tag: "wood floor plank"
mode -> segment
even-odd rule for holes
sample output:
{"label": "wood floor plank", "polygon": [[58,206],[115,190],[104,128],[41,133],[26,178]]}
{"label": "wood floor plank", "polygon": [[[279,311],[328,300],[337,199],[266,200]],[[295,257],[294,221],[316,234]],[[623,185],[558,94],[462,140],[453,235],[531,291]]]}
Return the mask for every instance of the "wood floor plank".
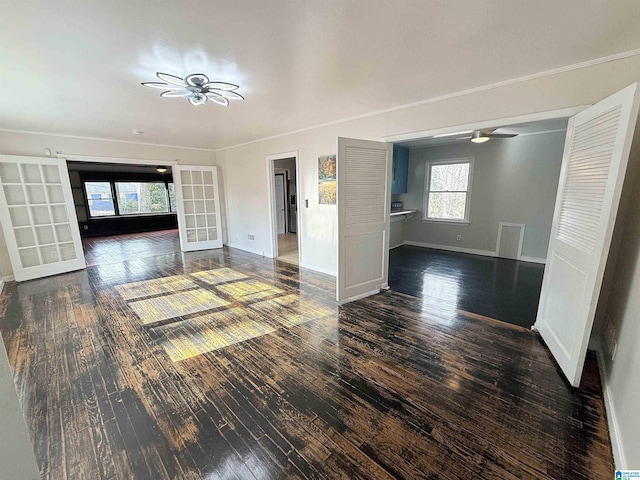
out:
{"label": "wood floor plank", "polygon": [[[449,478],[596,479],[612,477],[613,463],[596,358],[589,355],[580,389],[573,389],[563,380],[546,348],[531,331],[467,310],[455,302],[429,294],[420,298],[391,291],[339,307],[334,301],[335,282],[331,277],[229,248],[173,255],[176,232],[126,237],[125,242],[136,242],[135,255],[113,261],[111,252],[124,246],[94,238],[89,245],[93,265],[84,271],[18,284],[8,283],[0,300],[0,327],[43,479],[336,479]],[[190,305],[174,309],[170,299],[183,287],[201,290],[222,300],[215,308],[203,311]],[[150,304],[163,298],[162,322],[144,308],[145,324],[133,307]]]}

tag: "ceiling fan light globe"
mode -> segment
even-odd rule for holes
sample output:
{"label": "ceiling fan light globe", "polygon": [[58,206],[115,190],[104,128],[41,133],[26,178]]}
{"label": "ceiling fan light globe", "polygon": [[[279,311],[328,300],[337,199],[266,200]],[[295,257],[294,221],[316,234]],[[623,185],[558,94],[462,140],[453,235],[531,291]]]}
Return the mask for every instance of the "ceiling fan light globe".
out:
{"label": "ceiling fan light globe", "polygon": [[186,83],[194,87],[198,87],[200,88],[202,87],[209,82],[209,78],[205,75],[200,73],[196,74],[194,74],[188,75],[185,79]]}
{"label": "ceiling fan light globe", "polygon": [[487,142],[490,138],[489,136],[485,134],[480,131],[475,131],[472,136],[471,141],[475,143],[483,143]]}

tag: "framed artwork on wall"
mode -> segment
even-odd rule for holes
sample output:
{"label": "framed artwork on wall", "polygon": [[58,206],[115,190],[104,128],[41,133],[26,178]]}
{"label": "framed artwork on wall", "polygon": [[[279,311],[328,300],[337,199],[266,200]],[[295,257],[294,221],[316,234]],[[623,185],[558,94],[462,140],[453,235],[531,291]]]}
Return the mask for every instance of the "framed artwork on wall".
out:
{"label": "framed artwork on wall", "polygon": [[336,155],[330,155],[328,156],[322,156],[318,158],[318,182],[319,204],[336,204]]}

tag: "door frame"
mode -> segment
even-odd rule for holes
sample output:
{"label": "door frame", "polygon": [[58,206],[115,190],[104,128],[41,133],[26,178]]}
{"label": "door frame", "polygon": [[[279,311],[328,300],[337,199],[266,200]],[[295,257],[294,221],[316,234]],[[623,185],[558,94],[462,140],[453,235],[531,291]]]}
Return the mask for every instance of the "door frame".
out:
{"label": "door frame", "polygon": [[267,257],[274,258],[278,257],[277,219],[276,215],[275,192],[275,171],[274,160],[280,160],[294,158],[296,167],[296,200],[298,209],[296,214],[297,224],[297,231],[298,255],[299,263],[301,263],[301,256],[302,252],[301,245],[301,240],[302,226],[300,220],[301,210],[299,201],[300,197],[300,176],[299,155],[297,150],[294,151],[268,155],[266,158],[267,180],[269,223],[271,242],[271,251]]}
{"label": "door frame", "polygon": [[[108,163],[113,164],[136,165],[175,166],[179,164],[178,160],[159,160],[139,159],[127,157],[114,157],[89,155],[73,154],[69,154],[58,151],[55,156],[59,159],[64,160],[68,164],[69,161],[76,161],[90,163]],[[81,237],[80,224],[76,221],[76,227]],[[68,207],[73,209],[75,213],[75,203]],[[83,184],[83,193],[86,195]]]}
{"label": "door frame", "polygon": [[582,105],[578,106],[529,114],[519,115],[469,123],[420,131],[381,137],[378,140],[391,143],[401,143],[407,141],[416,140],[437,135],[453,133],[463,130],[480,130],[494,127],[498,125],[525,123],[563,118],[570,118],[592,105]]}
{"label": "door frame", "polygon": [[[433,129],[382,137],[378,140],[390,143],[399,143],[407,141],[416,140],[436,135],[452,133],[467,130],[480,130],[502,125],[514,124],[556,119],[565,118],[569,119],[592,105],[581,105],[578,106],[520,115],[470,123],[461,124]],[[531,330],[536,331],[535,326],[531,326]]]}

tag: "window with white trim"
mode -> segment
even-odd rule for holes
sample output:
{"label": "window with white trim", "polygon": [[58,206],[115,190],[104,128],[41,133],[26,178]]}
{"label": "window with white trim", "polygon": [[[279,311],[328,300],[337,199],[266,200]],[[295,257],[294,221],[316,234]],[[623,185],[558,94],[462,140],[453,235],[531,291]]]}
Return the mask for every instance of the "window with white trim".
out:
{"label": "window with white trim", "polygon": [[467,158],[430,161],[426,163],[423,220],[459,223],[468,223],[470,206],[471,190],[473,171],[473,157]]}

